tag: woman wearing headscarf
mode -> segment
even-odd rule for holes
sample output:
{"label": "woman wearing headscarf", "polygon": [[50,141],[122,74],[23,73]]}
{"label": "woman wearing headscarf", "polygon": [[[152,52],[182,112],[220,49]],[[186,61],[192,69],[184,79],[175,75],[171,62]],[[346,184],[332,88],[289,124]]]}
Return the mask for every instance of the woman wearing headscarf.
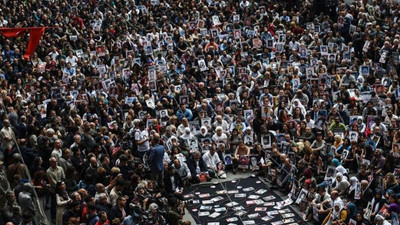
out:
{"label": "woman wearing headscarf", "polygon": [[212,135],[208,132],[208,130],[206,126],[202,126],[200,129],[200,133],[199,131],[197,135],[196,134],[197,139],[201,141],[202,139],[206,139],[207,138],[211,139]]}
{"label": "woman wearing headscarf", "polygon": [[337,185],[334,187],[334,191],[335,190],[338,192],[339,196],[344,197],[347,193],[348,189],[350,185],[349,181],[348,183],[346,176],[345,178],[342,173],[338,172],[337,174],[336,172],[336,180],[334,184]]}
{"label": "woman wearing headscarf", "polygon": [[306,115],[306,110],[304,106],[302,104],[299,99],[294,99],[293,102],[293,104],[290,109],[290,113],[293,115],[295,114],[296,108],[300,108],[300,111],[303,116]]}
{"label": "woman wearing headscarf", "polygon": [[359,182],[359,181],[356,176],[355,178],[354,176],[349,179],[349,188],[348,192],[347,199],[352,200],[354,199],[355,190],[357,185]]}
{"label": "woman wearing headscarf", "polygon": [[179,138],[181,144],[181,148],[189,152],[192,150],[198,149],[198,145],[197,138],[194,136],[189,127],[186,127],[184,130],[184,132]]}
{"label": "woman wearing headscarf", "polygon": [[378,189],[376,189],[375,192],[375,197],[371,200],[372,208],[370,219],[370,221],[374,220],[375,217],[379,212],[382,207],[386,202],[386,200],[383,195],[382,192],[382,190]]}
{"label": "woman wearing headscarf", "polygon": [[340,157],[341,152],[342,154],[343,148],[343,143],[344,143],[342,138],[338,135],[335,135],[334,137],[334,141],[332,146],[334,147],[335,151],[335,157]]}
{"label": "woman wearing headscarf", "polygon": [[356,216],[357,210],[357,206],[353,203],[349,203],[346,208],[347,210],[347,215],[346,224],[348,223],[350,219],[353,219],[354,220]]}
{"label": "woman wearing headscarf", "polygon": [[278,108],[277,106],[274,110],[274,114],[277,119],[279,115],[279,113],[282,109],[283,110],[287,111],[287,108],[284,101],[281,101],[278,106]]}
{"label": "woman wearing headscarf", "polygon": [[347,211],[348,210],[344,209],[343,203],[339,201],[338,201],[334,203],[334,207],[331,210],[331,211],[325,219],[322,224],[326,224],[330,222],[330,224],[335,225],[339,225],[343,223],[347,220]]}
{"label": "woman wearing headscarf", "polygon": [[338,172],[342,174],[342,175],[347,177],[347,169],[343,167],[338,159],[334,158],[332,161],[333,166],[337,167],[336,168],[336,173],[338,173]]}

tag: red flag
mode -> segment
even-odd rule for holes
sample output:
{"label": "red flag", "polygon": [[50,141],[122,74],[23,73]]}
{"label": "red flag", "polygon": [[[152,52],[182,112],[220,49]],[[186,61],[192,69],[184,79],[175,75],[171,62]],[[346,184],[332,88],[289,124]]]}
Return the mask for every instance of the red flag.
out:
{"label": "red flag", "polygon": [[7,29],[0,29],[0,31],[1,35],[2,35],[8,38],[14,38],[23,36],[26,33],[24,32],[28,29],[21,28],[9,29],[5,28]]}
{"label": "red flag", "polygon": [[30,57],[35,51],[44,32],[46,28],[44,27],[37,27],[33,28],[1,28],[0,30],[0,34],[8,38],[14,38],[23,36],[28,29],[30,32],[30,36],[28,44],[26,51],[24,55],[24,58],[28,60]]}
{"label": "red flag", "polygon": [[26,51],[24,55],[25,60],[26,59],[29,59],[30,57],[35,51],[43,34],[45,30],[45,27],[40,27],[42,28],[38,28],[32,29],[30,31],[30,37]]}

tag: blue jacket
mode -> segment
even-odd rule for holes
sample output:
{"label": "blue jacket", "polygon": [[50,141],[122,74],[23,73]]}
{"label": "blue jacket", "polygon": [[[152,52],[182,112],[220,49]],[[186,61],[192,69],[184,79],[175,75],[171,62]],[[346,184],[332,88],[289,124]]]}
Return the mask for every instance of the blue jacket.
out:
{"label": "blue jacket", "polygon": [[165,151],[164,146],[157,144],[152,149],[150,153],[149,160],[149,164],[152,170],[158,171],[162,171],[164,166],[163,165],[163,160]]}
{"label": "blue jacket", "polygon": [[176,114],[178,118],[179,122],[182,118],[187,118],[189,121],[192,120],[193,116],[192,112],[190,111],[192,110],[186,109],[185,110],[183,113],[182,110],[179,109]]}

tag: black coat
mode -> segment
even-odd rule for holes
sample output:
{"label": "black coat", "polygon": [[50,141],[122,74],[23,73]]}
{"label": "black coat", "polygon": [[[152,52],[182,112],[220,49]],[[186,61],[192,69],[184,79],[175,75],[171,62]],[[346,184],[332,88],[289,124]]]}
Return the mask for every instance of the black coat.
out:
{"label": "black coat", "polygon": [[[174,189],[173,191],[173,186],[169,175],[168,172],[165,172],[164,175],[164,187],[167,194],[172,194],[176,191]],[[183,186],[183,182],[181,178],[177,172],[175,172],[173,176],[174,176],[175,187],[176,186],[178,188],[182,188]]]}
{"label": "black coat", "polygon": [[[195,160],[191,157],[190,157],[187,162],[187,165],[191,173],[192,177],[196,177],[198,175],[196,171],[196,164]],[[203,159],[200,157],[199,161],[200,171],[203,172],[207,172],[207,167]]]}
{"label": "black coat", "polygon": [[118,207],[117,205],[114,205],[110,210],[108,214],[108,218],[110,222],[111,221],[116,218],[118,218],[122,221],[123,220],[122,216],[122,212]]}

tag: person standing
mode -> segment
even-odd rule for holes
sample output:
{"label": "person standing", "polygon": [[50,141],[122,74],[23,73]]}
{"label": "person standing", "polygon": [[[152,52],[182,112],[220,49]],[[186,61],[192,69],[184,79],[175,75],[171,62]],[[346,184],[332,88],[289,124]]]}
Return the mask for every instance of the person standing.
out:
{"label": "person standing", "polygon": [[7,192],[10,188],[9,182],[8,182],[5,171],[3,165],[4,164],[1,160],[0,163],[0,208],[3,209],[4,209],[4,205],[7,203],[6,194]]}
{"label": "person standing", "polygon": [[25,183],[23,186],[22,192],[19,193],[18,198],[19,205],[21,206],[22,214],[24,215],[28,215],[31,217],[35,216],[36,212],[35,205],[31,196],[33,193],[33,188],[31,184],[29,183]]}
{"label": "person standing", "polygon": [[19,153],[15,153],[14,155],[13,153],[13,163],[8,167],[7,172],[7,177],[13,189],[16,185],[17,185],[14,180],[14,176],[18,176],[24,179],[28,179],[29,177],[28,173],[28,169],[26,165],[21,162],[21,156]]}
{"label": "person standing", "polygon": [[164,168],[163,164],[163,160],[165,152],[165,150],[164,146],[159,144],[160,140],[160,137],[158,133],[155,133],[153,139],[153,143],[154,145],[151,151],[149,158],[150,165],[152,173],[152,177],[155,182],[159,187],[162,183],[162,179],[163,169]]}
{"label": "person standing", "polygon": [[147,154],[149,152],[150,148],[149,136],[147,131],[145,128],[145,123],[144,121],[140,121],[139,124],[139,129],[136,129],[134,135],[134,139],[135,141],[137,146],[137,150],[140,158],[143,159],[143,156]]}
{"label": "person standing", "polygon": [[65,176],[64,171],[61,167],[57,165],[57,160],[54,156],[49,159],[50,163],[50,168],[47,169],[46,174],[48,180],[50,185],[51,205],[50,213],[52,222],[55,222],[56,216],[56,205],[57,207],[56,201],[57,203],[56,194],[56,187],[57,183],[65,179]]}
{"label": "person standing", "polygon": [[56,225],[62,225],[63,223],[62,217],[64,212],[67,210],[67,205],[73,201],[69,198],[68,193],[66,190],[66,186],[65,182],[61,181],[60,181],[58,182],[57,182],[55,190],[56,194],[57,207],[56,216]]}
{"label": "person standing", "polygon": [[0,160],[4,160],[4,152],[10,150],[14,145],[15,134],[10,125],[10,123],[8,119],[5,119],[3,123],[4,123],[4,127],[1,129],[0,134],[1,143],[0,156]]}

